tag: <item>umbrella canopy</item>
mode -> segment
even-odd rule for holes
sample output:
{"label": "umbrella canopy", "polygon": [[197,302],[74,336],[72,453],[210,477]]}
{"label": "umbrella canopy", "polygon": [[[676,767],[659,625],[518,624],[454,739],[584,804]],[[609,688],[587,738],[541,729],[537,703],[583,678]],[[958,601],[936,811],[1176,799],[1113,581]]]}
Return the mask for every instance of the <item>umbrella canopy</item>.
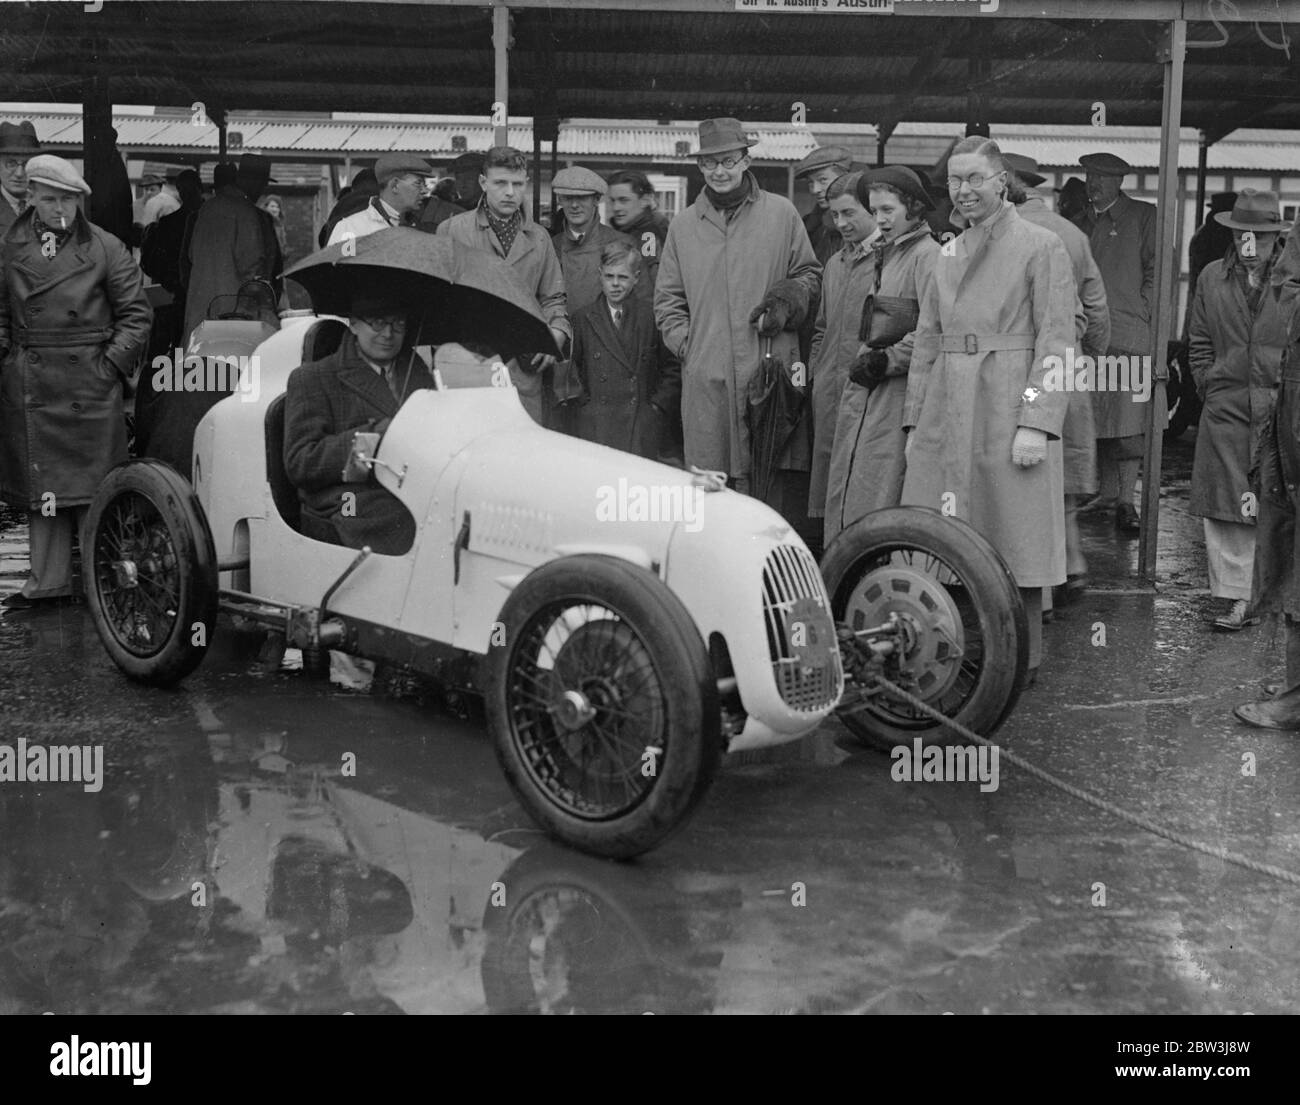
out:
{"label": "umbrella canopy", "polygon": [[750,437],[751,465],[751,494],[758,499],[767,499],[779,460],[799,423],[805,400],[804,393],[794,385],[782,361],[771,353],[772,343],[770,337],[765,344],[765,352],[759,367],[749,381],[745,415]]}
{"label": "umbrella canopy", "polygon": [[354,293],[365,292],[391,296],[395,302],[414,304],[419,324],[412,343],[437,345],[446,342],[485,344],[501,357],[526,359],[536,353],[558,354],[549,326],[540,312],[535,296],[522,284],[511,267],[495,255],[463,245],[448,237],[394,227],[325,247],[294,265],[284,274],[306,289],[317,313],[348,316]]}

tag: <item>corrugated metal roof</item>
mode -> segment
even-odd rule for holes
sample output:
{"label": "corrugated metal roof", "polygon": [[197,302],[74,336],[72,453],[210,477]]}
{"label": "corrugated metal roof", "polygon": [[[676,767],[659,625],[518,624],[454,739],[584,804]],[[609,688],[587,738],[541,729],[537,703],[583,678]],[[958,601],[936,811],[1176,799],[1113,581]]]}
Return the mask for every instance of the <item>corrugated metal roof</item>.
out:
{"label": "corrugated metal roof", "polygon": [[[238,133],[243,141],[237,149],[262,152],[288,151],[331,153],[371,156],[390,151],[412,152],[438,159],[454,158],[453,137],[463,136],[467,148],[483,150],[493,143],[493,128],[488,123],[404,122],[396,123],[265,120],[231,113],[227,133]],[[677,143],[684,141],[696,149],[698,129],[694,122],[660,126],[645,124],[616,126],[586,121],[561,124],[559,147],[563,157],[624,157],[662,161],[678,160]],[[195,124],[185,117],[114,116],[120,148],[130,150],[166,149],[216,151],[218,138],[216,126]],[[797,162],[817,146],[817,140],[807,128],[750,127],[749,134],[759,142],[750,152],[757,161]],[[79,113],[29,114],[42,142],[53,147],[82,145],[82,125]],[[510,144],[531,152],[534,134],[531,126],[512,125],[509,129]]]}

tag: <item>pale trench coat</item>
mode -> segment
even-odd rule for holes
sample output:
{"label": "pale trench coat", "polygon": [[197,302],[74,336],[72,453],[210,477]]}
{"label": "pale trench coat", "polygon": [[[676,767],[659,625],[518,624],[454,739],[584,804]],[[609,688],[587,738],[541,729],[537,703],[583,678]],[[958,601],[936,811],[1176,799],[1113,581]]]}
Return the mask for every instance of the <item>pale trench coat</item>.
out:
{"label": "pale trench coat", "polygon": [[[846,380],[837,413],[832,440],[825,503],[824,535],[827,544],[847,525],[871,511],[899,505],[905,475],[903,412],[915,335],[913,331],[887,350],[889,361],[885,380],[872,391]],[[874,289],[874,262],[867,265],[872,277],[866,291],[881,295],[921,301],[931,281],[939,249],[926,224],[885,246],[880,289]],[[850,363],[857,351],[857,321],[861,308],[860,302],[853,324],[853,349],[849,355]]]}
{"label": "pale trench coat", "polygon": [[[655,318],[668,349],[682,360],[682,407],[686,463],[747,480],[750,473],[750,441],[745,423],[746,389],[762,358],[764,345],[749,317],[773,285],[788,278],[805,286],[812,301],[820,291],[821,271],[797,211],[787,199],[762,190],[751,180],[751,194],[728,222],[703,193],[670,224],[658,274],[654,303]],[[808,472],[812,455],[807,435],[797,431],[777,467]],[[789,368],[799,359],[798,333],[790,329],[774,337],[771,352]]]}
{"label": "pale trench coat", "polygon": [[[1110,340],[1110,320],[1104,282],[1092,254],[1087,235],[1067,219],[1049,210],[1041,197],[1031,196],[1016,209],[1022,218],[1053,232],[1061,239],[1069,256],[1076,286],[1076,352],[1095,358],[1106,353]],[[1097,492],[1096,435],[1092,395],[1086,391],[1071,392],[1062,437],[1065,494],[1070,495],[1088,495]]]}
{"label": "pale trench coat", "polygon": [[[903,423],[912,435],[901,504],[929,507],[966,520],[998,550],[1022,589],[1053,586],[1066,582],[1061,434],[1069,393],[1044,389],[1047,356],[1062,357],[1075,338],[1075,288],[1068,255],[1059,237],[1022,219],[1008,203],[997,214],[954,239],[951,254],[938,254],[933,280],[924,294],[911,364]],[[1048,436],[1046,460],[1022,469],[1012,461],[1012,443],[1018,427],[1042,429]]]}

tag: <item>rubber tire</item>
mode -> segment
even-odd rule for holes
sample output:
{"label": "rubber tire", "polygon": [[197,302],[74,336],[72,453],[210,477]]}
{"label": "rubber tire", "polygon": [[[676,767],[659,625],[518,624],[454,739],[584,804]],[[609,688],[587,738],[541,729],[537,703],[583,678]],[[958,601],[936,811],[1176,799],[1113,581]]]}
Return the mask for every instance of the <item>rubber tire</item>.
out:
{"label": "rubber tire", "polygon": [[[498,760],[517,799],[534,820],[552,836],[576,849],[605,858],[628,859],[652,850],[682,828],[711,785],[721,759],[721,707],[708,650],[682,602],[656,575],[615,557],[583,554],[559,558],[537,568],[514,589],[498,617],[504,628],[503,644],[493,644],[487,658],[485,708]],[[517,748],[507,704],[507,684],[524,626],[541,607],[564,600],[605,606],[619,614],[633,628],[649,652],[661,685],[671,690],[664,703],[668,733],[654,786],[640,803],[625,814],[610,820],[586,820],[558,807],[533,780]]]}
{"label": "rubber tire", "polygon": [[[85,525],[87,548],[83,550],[83,579],[87,603],[99,637],[112,660],[131,679],[152,686],[172,686],[191,673],[203,659],[215,629],[219,608],[217,560],[213,538],[202,508],[190,484],[172,466],[154,459],[127,461],[113,468],[101,483],[90,506]],[[109,625],[98,588],[98,536],[106,509],[123,493],[137,493],[155,505],[177,554],[180,577],[179,610],[167,638],[154,656],[138,657],[122,646]],[[204,630],[201,644],[194,644],[194,628],[201,624]]]}
{"label": "rubber tire", "polygon": [[[872,512],[842,530],[825,553],[821,566],[836,622],[844,621],[844,607],[860,574],[859,566],[888,547],[911,548],[941,557],[965,582],[977,613],[982,637],[990,646],[975,689],[953,719],[984,737],[996,730],[1014,706],[1023,685],[1028,663],[1028,625],[1016,580],[996,550],[970,524],[926,507],[896,507]],[[901,728],[867,711],[842,715],[841,720],[862,745],[887,750],[920,737],[925,744],[962,743],[957,733],[935,721],[930,727]]]}
{"label": "rubber tire", "polygon": [[[499,1015],[538,1014],[541,1010],[530,967],[538,952],[526,924],[540,904],[550,898],[569,908],[567,946],[570,981],[576,988],[566,994],[571,1012],[580,1014],[711,1013],[715,984],[710,972],[698,963],[700,935],[693,932],[683,909],[665,903],[681,902],[682,894],[665,874],[583,856],[549,843],[523,853],[500,876],[505,906],[487,901],[482,924],[484,943],[480,969],[488,1013]],[[584,932],[578,908],[586,914],[591,926]]]}

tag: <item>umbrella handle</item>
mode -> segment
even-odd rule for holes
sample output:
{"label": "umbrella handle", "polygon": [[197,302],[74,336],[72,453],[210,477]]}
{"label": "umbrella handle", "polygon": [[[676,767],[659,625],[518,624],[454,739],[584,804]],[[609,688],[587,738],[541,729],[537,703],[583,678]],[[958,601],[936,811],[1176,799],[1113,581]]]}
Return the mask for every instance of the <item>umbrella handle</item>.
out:
{"label": "umbrella handle", "polygon": [[[772,356],[773,337],[769,336],[763,339],[763,356],[765,360],[770,360]],[[759,317],[757,321],[756,326],[760,334],[766,322],[767,313],[765,310]]]}

